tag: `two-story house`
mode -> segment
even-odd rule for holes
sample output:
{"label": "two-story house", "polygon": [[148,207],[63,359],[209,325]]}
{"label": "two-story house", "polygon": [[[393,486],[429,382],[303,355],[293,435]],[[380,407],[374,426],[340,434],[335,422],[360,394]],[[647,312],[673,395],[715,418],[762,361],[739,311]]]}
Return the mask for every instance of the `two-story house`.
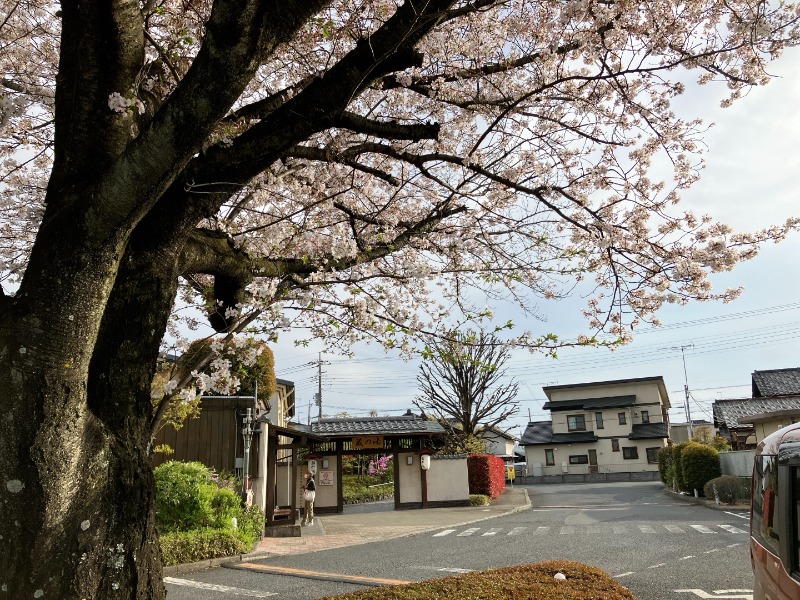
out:
{"label": "two-story house", "polygon": [[520,442],[525,449],[529,475],[553,475],[565,473],[620,473],[658,470],[658,451],[667,445],[669,434],[669,411],[670,403],[663,379],[661,376],[567,385],[548,386],[543,388],[548,400],[542,408],[551,411],[551,421],[529,422]]}

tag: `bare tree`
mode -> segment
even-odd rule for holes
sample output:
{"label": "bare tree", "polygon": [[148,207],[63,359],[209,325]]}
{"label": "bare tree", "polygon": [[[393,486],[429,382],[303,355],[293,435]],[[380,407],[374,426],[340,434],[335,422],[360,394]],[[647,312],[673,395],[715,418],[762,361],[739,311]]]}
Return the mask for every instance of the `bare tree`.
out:
{"label": "bare tree", "polygon": [[457,331],[446,339],[432,343],[417,377],[420,387],[420,394],[413,402],[422,412],[439,420],[448,430],[455,448],[464,446],[465,441],[479,433],[481,429],[495,426],[516,413],[520,405],[515,399],[519,388],[515,382],[503,383],[505,372],[503,366],[509,357],[509,350],[494,335],[469,331],[462,333]]}

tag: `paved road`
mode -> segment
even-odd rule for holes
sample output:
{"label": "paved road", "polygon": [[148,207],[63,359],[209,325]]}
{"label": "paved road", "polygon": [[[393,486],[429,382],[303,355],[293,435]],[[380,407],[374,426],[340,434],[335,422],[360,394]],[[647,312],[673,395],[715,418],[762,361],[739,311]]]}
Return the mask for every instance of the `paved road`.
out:
{"label": "paved road", "polygon": [[[569,559],[596,565],[630,588],[639,600],[693,600],[701,597],[746,599],[753,585],[748,554],[746,513],[717,511],[671,499],[662,492],[659,483],[616,483],[612,484],[554,485],[529,488],[534,509],[467,526],[433,531],[412,537],[321,552],[256,561],[242,569],[217,569],[168,581],[169,597],[179,600],[226,600],[238,597],[270,597],[303,600],[363,588],[358,584],[273,573],[277,570],[313,571],[357,577],[417,581],[464,571],[551,559]],[[198,583],[236,588],[211,590],[189,587]]]}

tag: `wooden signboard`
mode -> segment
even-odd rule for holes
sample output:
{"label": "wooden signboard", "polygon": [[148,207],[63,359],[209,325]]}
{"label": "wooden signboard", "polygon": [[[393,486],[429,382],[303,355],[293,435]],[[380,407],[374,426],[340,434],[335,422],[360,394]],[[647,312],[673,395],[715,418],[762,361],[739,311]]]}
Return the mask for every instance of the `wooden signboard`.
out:
{"label": "wooden signboard", "polygon": [[384,449],[384,436],[357,436],[352,438],[352,450],[373,449]]}

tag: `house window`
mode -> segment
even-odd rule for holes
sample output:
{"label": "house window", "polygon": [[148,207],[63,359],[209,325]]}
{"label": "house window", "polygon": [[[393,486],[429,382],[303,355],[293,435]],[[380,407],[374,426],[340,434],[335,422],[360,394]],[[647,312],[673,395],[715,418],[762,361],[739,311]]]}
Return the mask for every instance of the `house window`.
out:
{"label": "house window", "polygon": [[622,447],[623,455],[623,459],[638,459],[638,447]]}
{"label": "house window", "polygon": [[588,464],[589,460],[588,459],[588,455],[570,455],[569,458],[569,464]]}
{"label": "house window", "polygon": [[552,449],[545,449],[545,454],[546,464],[547,466],[551,466],[555,465],[554,454],[554,450]]}
{"label": "house window", "polygon": [[641,419],[642,423],[650,423],[649,411],[645,410],[641,410]]}
{"label": "house window", "polygon": [[585,424],[585,419],[584,415],[570,415],[567,417],[568,431],[574,431],[578,430],[582,431],[586,429]]}
{"label": "house window", "polygon": [[625,425],[626,423],[626,413],[622,412],[621,411],[618,415],[619,424],[621,425]]}
{"label": "house window", "polygon": [[615,452],[619,452],[620,450],[619,440],[612,437],[611,441],[612,447],[612,451]]}
{"label": "house window", "polygon": [[603,413],[601,412],[595,412],[596,429],[602,429],[604,428],[603,421]]}
{"label": "house window", "polygon": [[650,464],[658,464],[658,453],[660,448],[657,447],[653,448],[646,448],[647,458],[647,462]]}

